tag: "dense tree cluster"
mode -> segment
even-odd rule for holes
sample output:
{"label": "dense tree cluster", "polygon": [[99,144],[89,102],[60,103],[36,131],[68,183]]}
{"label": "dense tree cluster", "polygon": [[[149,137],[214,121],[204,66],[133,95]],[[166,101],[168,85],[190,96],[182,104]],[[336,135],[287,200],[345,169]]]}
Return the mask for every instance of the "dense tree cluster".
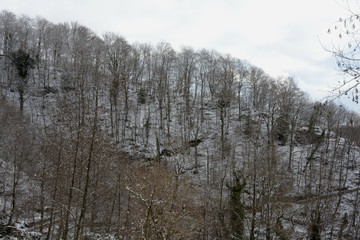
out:
{"label": "dense tree cluster", "polygon": [[200,50],[184,47],[177,51],[164,41],[156,45],[131,43],[121,36],[111,33],[98,36],[89,29],[77,23],[54,24],[42,18],[33,19],[3,10],[0,14],[0,214],[0,235],[22,234],[15,224],[26,220],[28,232],[36,231],[44,239],[114,238],[119,239],[279,239],[309,238],[314,239],[356,239],[360,237],[359,198],[359,119],[356,114],[331,103],[312,103],[291,78],[272,78],[260,68],[233,57],[204,49]]}

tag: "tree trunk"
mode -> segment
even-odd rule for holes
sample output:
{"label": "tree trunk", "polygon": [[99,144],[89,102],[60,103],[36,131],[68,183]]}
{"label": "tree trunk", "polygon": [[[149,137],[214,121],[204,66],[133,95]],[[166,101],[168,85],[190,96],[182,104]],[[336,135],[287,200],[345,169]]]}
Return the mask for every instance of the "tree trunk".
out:
{"label": "tree trunk", "polygon": [[24,101],[24,91],[23,90],[19,90],[19,94],[20,106],[20,111],[23,111]]}
{"label": "tree trunk", "polygon": [[75,233],[74,239],[79,239],[79,235],[82,230],[82,226],[85,216],[87,209],[87,201],[89,186],[90,179],[90,175],[93,159],[95,139],[97,131],[98,103],[98,96],[96,92],[95,109],[95,114],[92,129],[91,144],[90,142],[89,152],[86,169],[85,184],[83,192],[82,204],[81,206],[80,217],[79,217]]}

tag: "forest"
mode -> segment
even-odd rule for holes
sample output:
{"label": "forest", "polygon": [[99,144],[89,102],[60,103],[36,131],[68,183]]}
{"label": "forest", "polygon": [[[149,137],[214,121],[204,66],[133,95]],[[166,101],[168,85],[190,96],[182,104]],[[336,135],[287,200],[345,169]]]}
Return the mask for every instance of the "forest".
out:
{"label": "forest", "polygon": [[360,239],[360,119],[358,114],[330,101],[313,102],[291,77],[273,77],[251,63],[214,50],[200,49],[185,46],[176,51],[167,41],[154,45],[143,43],[130,43],[121,35],[109,32],[99,36],[78,22],[54,24],[40,17],[34,18],[2,10],[0,14],[0,238],[9,239],[267,239]]}

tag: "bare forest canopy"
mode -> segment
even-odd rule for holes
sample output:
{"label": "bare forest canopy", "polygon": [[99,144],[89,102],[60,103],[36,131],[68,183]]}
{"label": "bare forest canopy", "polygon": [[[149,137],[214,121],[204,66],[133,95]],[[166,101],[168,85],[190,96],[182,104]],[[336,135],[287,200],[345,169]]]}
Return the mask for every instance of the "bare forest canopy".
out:
{"label": "bare forest canopy", "polygon": [[139,43],[131,44],[122,36],[112,33],[100,36],[78,23],[54,24],[40,17],[33,19],[2,10],[0,17],[0,236],[7,236],[42,239],[294,239],[298,238],[321,239],[360,239],[360,161],[359,115],[333,103],[312,103],[292,78],[273,78],[257,67],[234,57],[205,49],[197,50],[187,46],[176,52],[169,43],[163,42],[154,45]]}

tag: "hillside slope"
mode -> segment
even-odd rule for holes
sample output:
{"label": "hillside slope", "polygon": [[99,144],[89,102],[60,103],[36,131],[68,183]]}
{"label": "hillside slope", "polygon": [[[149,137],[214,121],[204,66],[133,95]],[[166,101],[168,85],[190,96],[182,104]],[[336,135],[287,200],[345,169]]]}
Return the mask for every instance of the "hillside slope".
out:
{"label": "hillside slope", "polygon": [[[176,51],[166,42],[154,46],[143,44],[129,44],[123,37],[110,33],[100,37],[77,23],[54,24],[42,19],[31,20],[3,11],[0,15],[0,49],[4,54],[0,59],[1,83],[0,122],[0,203],[1,215],[0,236],[22,236],[45,239],[113,238],[118,239],[294,239],[298,238],[323,239],[356,239],[360,237],[359,200],[360,175],[359,156],[359,116],[333,103],[312,103],[291,78],[272,78],[261,69],[244,61],[212,51],[202,50],[197,51],[188,47]],[[15,64],[13,54],[21,48],[25,57],[17,60],[25,64]],[[24,67],[30,73],[26,76],[20,75]]]}

